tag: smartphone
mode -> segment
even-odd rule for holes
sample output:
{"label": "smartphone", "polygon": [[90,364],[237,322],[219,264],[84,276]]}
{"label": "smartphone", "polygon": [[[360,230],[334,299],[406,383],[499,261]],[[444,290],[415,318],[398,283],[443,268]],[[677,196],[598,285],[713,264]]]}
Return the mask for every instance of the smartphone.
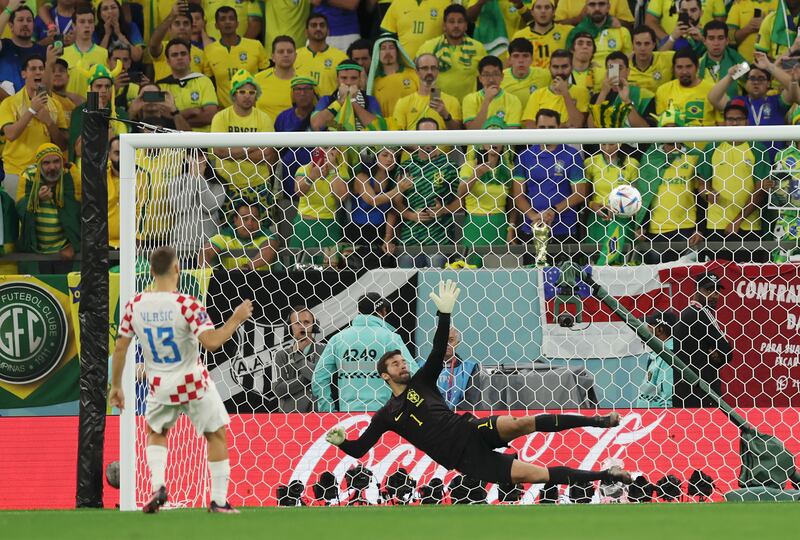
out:
{"label": "smartphone", "polygon": [[431,99],[441,99],[441,92],[440,88],[436,87],[432,87],[434,88],[431,88]]}
{"label": "smartphone", "polygon": [[311,154],[311,158],[313,163],[320,167],[325,164],[326,158],[325,151],[321,148],[315,148]]}
{"label": "smartphone", "polygon": [[692,26],[690,17],[688,12],[682,12],[684,11],[678,13],[678,22],[687,26]]}
{"label": "smartphone", "polygon": [[43,85],[39,85],[37,88],[37,94],[47,94],[47,86]]}
{"label": "smartphone", "polygon": [[733,80],[737,80],[747,73],[749,72],[750,68],[749,64],[745,61],[735,66],[736,68],[732,75]]}
{"label": "smartphone", "polygon": [[780,66],[783,70],[790,70],[800,63],[800,58],[796,57],[791,57],[781,61]]}
{"label": "smartphone", "polygon": [[754,18],[760,18],[762,15],[762,10],[757,8],[755,9],[754,10]]}
{"label": "smartphone", "polygon": [[142,100],[146,103],[159,103],[165,101],[165,92],[157,91],[145,91],[142,95]]}
{"label": "smartphone", "polygon": [[140,71],[129,71],[128,74],[130,82],[136,84],[140,84],[142,80],[144,74]]}
{"label": "smartphone", "polygon": [[609,65],[607,74],[609,80],[619,79],[620,73],[620,66],[617,62],[613,64]]}

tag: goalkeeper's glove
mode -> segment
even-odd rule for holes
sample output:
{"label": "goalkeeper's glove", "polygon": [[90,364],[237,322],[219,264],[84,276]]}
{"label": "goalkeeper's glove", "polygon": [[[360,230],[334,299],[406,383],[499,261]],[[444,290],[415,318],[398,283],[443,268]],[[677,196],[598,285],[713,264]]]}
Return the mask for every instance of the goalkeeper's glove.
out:
{"label": "goalkeeper's glove", "polygon": [[330,430],[326,435],[326,441],[333,445],[338,446],[342,444],[345,440],[345,430],[337,427]]}
{"label": "goalkeeper's glove", "polygon": [[431,292],[429,296],[434,302],[439,312],[450,314],[453,310],[457,299],[461,291],[452,280],[440,281],[439,286],[439,293],[438,295],[433,292]]}

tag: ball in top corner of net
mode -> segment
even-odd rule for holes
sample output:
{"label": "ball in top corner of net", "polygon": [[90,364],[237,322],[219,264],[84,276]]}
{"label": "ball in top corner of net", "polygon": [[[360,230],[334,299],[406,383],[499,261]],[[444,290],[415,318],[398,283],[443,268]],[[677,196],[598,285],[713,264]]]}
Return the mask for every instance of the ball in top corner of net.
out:
{"label": "ball in top corner of net", "polygon": [[631,217],[636,215],[642,206],[642,197],[638,189],[631,185],[624,184],[616,187],[612,190],[608,197],[608,206],[614,214]]}

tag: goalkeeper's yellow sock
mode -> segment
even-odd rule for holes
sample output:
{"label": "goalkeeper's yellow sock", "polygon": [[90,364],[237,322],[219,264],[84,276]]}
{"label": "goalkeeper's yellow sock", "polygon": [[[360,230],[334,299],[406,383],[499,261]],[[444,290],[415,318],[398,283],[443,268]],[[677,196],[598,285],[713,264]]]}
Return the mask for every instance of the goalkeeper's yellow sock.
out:
{"label": "goalkeeper's yellow sock", "polygon": [[146,448],[146,458],[147,464],[150,470],[151,476],[152,491],[156,492],[160,487],[165,486],[165,472],[167,461],[167,447],[158,445],[148,445]]}
{"label": "goalkeeper's yellow sock", "polygon": [[230,464],[229,459],[218,461],[208,463],[211,479],[211,500],[220,506],[224,506],[227,502],[227,495],[230,472]]}

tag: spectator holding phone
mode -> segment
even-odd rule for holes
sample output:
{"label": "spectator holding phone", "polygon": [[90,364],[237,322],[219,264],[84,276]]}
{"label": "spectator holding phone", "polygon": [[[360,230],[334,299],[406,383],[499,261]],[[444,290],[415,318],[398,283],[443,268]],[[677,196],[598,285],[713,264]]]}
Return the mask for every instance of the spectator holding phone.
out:
{"label": "spectator holding phone", "polygon": [[174,99],[177,115],[181,116],[196,131],[209,131],[212,119],[219,109],[216,92],[212,82],[207,76],[191,71],[190,51],[191,47],[190,42],[180,39],[173,39],[166,45],[165,52],[171,71],[171,75],[157,81],[164,91],[171,95]]}
{"label": "spectator holding phone", "polygon": [[45,71],[45,60],[42,56],[32,55],[25,60],[22,67],[22,76],[25,81],[25,86],[13,96],[7,98],[0,103],[0,125],[6,140],[2,153],[5,170],[4,189],[19,201],[24,191],[24,184],[18,187],[20,175],[30,163],[31,157],[39,146],[51,142],[63,149],[67,146],[66,129],[67,125],[63,110],[58,101],[49,98],[46,87],[43,82]]}
{"label": "spectator holding phone", "polygon": [[461,105],[458,99],[441,91],[437,83],[439,75],[439,61],[435,55],[429,53],[419,54],[415,61],[416,71],[420,83],[418,91],[398,99],[393,112],[394,128],[398,130],[414,130],[422,118],[431,118],[437,123],[438,129],[461,130]]}
{"label": "spectator holding phone", "polygon": [[118,112],[122,111],[127,113],[130,103],[138,96],[139,92],[140,86],[149,82],[146,76],[140,71],[136,71],[132,70],[132,62],[131,51],[129,47],[122,43],[118,43],[109,50],[109,56],[108,67],[112,68],[116,66],[118,61],[122,66],[122,72],[114,79],[114,104],[115,108]]}
{"label": "spectator holding phone", "polygon": [[[754,64],[747,73],[740,77],[745,80],[746,95],[738,96],[746,104],[748,125],[781,125],[786,123],[786,116],[791,106],[800,99],[800,89],[797,84],[797,80],[800,75],[800,67],[795,66],[790,74],[771,62],[764,53],[756,51]],[[728,87],[734,82],[734,78],[742,68],[739,64],[730,67],[724,77],[712,87],[708,94],[709,101],[719,111],[724,111],[731,98],[727,92]],[[780,84],[781,93],[768,95],[773,78]]]}
{"label": "spectator holding phone", "polygon": [[732,3],[726,20],[727,26],[730,30],[738,52],[749,62],[753,61],[759,30],[767,15],[775,10],[777,3],[773,2],[759,2],[755,0],[739,1]]}
{"label": "spectator holding phone", "polygon": [[[706,24],[703,30],[703,35],[705,40],[706,52],[700,59],[698,75],[701,79],[707,79],[715,83],[723,77],[733,65],[740,64],[745,61],[744,57],[733,48],[729,47],[728,28],[723,22],[713,20]],[[739,85],[732,81],[727,90],[728,97],[733,97],[738,94]]]}
{"label": "spectator holding phone", "polygon": [[[296,190],[300,195],[296,216],[293,227],[293,235],[289,243],[289,248],[314,250],[321,248],[330,248],[323,251],[324,255],[310,253],[312,260],[317,264],[323,263],[327,266],[335,266],[332,250],[341,240],[343,235],[341,226],[336,219],[337,212],[348,196],[348,168],[340,150],[330,147],[318,147],[311,152],[312,162],[299,168],[295,176]],[[309,262],[304,259],[297,262]]]}
{"label": "spectator holding phone", "polygon": [[34,21],[33,32],[35,37],[40,45],[45,46],[52,44],[57,41],[61,41],[64,45],[71,45],[74,40],[75,31],[73,18],[78,1],[76,0],[56,0],[54,5],[50,2],[39,4],[38,13]]}
{"label": "spectator holding phone", "polygon": [[144,48],[143,38],[137,27],[124,19],[121,12],[121,4],[116,0],[101,0],[97,7],[97,23],[94,35],[94,42],[107,50],[119,43],[130,47],[132,62],[139,63],[142,59]]}
{"label": "spectator holding phone", "polygon": [[[645,15],[644,24],[654,30],[659,40],[664,40],[672,33],[678,24],[679,14],[681,7],[681,0],[649,0]],[[726,12],[726,0],[703,0],[699,17],[693,17],[696,21],[694,25],[701,27],[713,19],[725,22]]]}
{"label": "spectator holding phone", "polygon": [[155,126],[184,131],[191,131],[191,127],[182,116],[178,115],[174,100],[171,95],[161,91],[160,85],[153,83],[146,83],[141,86],[138,95],[131,103],[129,110],[130,119],[139,121]]}
{"label": "spectator holding phone", "polygon": [[677,51],[685,48],[689,48],[698,56],[702,55],[705,51],[704,37],[700,27],[703,16],[703,7],[700,0],[679,0],[679,8],[677,22],[675,26],[665,38],[660,43],[659,51],[668,51],[672,50]]}
{"label": "spectator holding phone", "polygon": [[[170,75],[170,69],[164,53],[166,44],[171,40],[177,38],[191,42],[192,34],[192,21],[187,0],[177,0],[168,15],[153,31],[148,44],[148,49],[153,60],[154,78],[155,82]],[[204,73],[206,68],[205,52],[192,44],[190,53],[191,67],[191,72]]]}
{"label": "spectator holding phone", "polygon": [[69,79],[68,68],[68,64],[63,59],[59,58],[53,62],[51,81],[51,92],[50,97],[59,103],[64,111],[65,118],[68,125],[70,123],[72,112],[85,101],[82,97],[67,91],[67,87]]}

